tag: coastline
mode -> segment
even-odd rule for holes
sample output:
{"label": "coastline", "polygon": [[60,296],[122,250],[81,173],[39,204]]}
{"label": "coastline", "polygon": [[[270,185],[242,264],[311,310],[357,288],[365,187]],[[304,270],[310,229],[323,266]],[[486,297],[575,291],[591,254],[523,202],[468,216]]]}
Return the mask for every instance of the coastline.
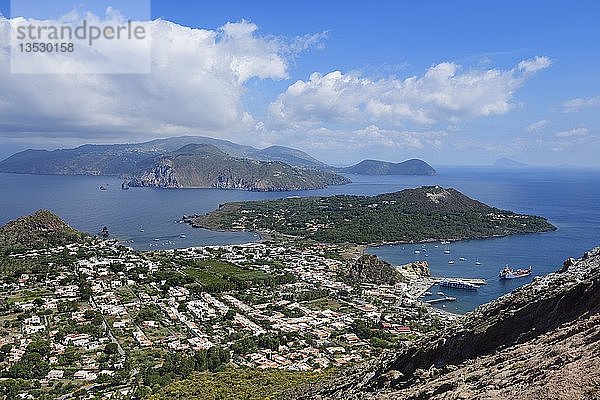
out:
{"label": "coastline", "polygon": [[[367,243],[355,243],[351,242],[337,243],[327,243],[334,244],[360,246],[365,248],[365,251],[371,248],[408,244],[423,244],[440,242],[444,241],[451,242],[458,242],[472,240],[482,240],[515,236],[541,234],[558,231],[558,226],[552,225],[553,229],[542,230],[534,232],[520,232],[492,235],[455,238],[429,238],[424,240],[406,241],[386,241]],[[272,239],[273,235],[269,232],[263,231],[233,228],[223,229],[225,228],[218,228],[214,226],[198,224],[195,219],[203,217],[203,215],[194,215],[190,216],[183,216],[181,220],[193,228],[198,228],[218,232],[246,232],[256,234],[261,238],[260,241],[264,241]],[[264,236],[266,240],[262,240]],[[282,233],[276,232],[283,235]]]}

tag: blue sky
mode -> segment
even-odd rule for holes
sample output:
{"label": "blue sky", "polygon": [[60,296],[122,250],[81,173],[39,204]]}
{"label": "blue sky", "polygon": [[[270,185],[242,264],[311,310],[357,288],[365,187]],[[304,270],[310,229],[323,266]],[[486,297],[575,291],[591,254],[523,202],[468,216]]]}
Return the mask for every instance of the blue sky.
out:
{"label": "blue sky", "polygon": [[[514,1],[492,2],[464,1],[395,1],[293,2],[254,1],[190,2],[152,1],[152,17],[216,35],[215,43],[223,48],[218,54],[201,50],[196,57],[216,57],[213,64],[225,60],[252,60],[254,68],[241,78],[237,69],[230,80],[209,80],[194,88],[187,88],[166,75],[170,69],[193,75],[207,65],[177,64],[183,49],[169,50],[173,66],[152,74],[154,82],[173,98],[191,99],[195,88],[200,97],[186,116],[177,108],[177,118],[166,116],[141,133],[120,123],[117,129],[95,118],[95,126],[57,116],[20,130],[18,120],[0,127],[0,157],[14,150],[29,147],[63,147],[89,142],[133,141],[179,134],[206,134],[258,146],[277,144],[295,146],[333,164],[347,164],[367,157],[397,161],[418,156],[434,164],[489,164],[499,157],[509,157],[536,165],[568,164],[600,167],[600,73],[598,68],[600,35],[600,4],[596,1]],[[149,103],[147,91],[129,84],[129,103]],[[206,108],[208,116],[223,114],[223,126],[194,111]],[[38,94],[42,100],[62,86],[57,82]],[[213,102],[223,106],[219,109],[209,101],[226,90],[228,97]],[[0,84],[20,87],[6,75]],[[7,1],[0,1],[0,13],[8,15]],[[47,110],[42,109],[30,118],[42,120]],[[55,133],[47,127],[54,122],[58,126]],[[65,90],[76,91],[80,86],[67,86]],[[107,86],[122,84],[122,77]],[[151,104],[158,109],[165,109],[165,104]],[[148,111],[148,118],[155,118],[156,112]],[[234,23],[228,31],[222,28],[228,23]],[[212,68],[206,73],[222,74]],[[217,85],[205,93],[209,84]]]}

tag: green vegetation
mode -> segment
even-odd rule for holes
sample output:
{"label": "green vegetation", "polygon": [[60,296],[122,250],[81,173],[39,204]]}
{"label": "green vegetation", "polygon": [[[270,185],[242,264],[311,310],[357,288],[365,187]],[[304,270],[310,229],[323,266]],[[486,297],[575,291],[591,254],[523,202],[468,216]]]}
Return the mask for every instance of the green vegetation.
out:
{"label": "green vegetation", "polygon": [[232,157],[213,145],[207,144],[189,144],[173,152],[166,154],[130,183],[132,185],[177,188],[184,187],[227,188],[263,191],[298,190],[320,188],[333,184],[342,184],[349,183],[348,178],[329,172],[297,168],[281,162],[271,162]]}
{"label": "green vegetation", "polygon": [[[195,372],[210,371],[214,372],[225,368],[231,359],[228,351],[220,347],[213,347],[208,350],[204,350],[196,351],[192,354],[185,354],[177,352],[173,353],[150,354],[155,357],[150,357],[146,355],[138,361],[141,369],[140,375],[142,383],[141,388],[143,392],[150,393],[157,391],[161,388],[177,380],[185,379]],[[156,367],[152,364],[158,360],[162,361],[160,367]],[[149,363],[143,361],[153,361]]]}
{"label": "green vegetation", "polygon": [[221,292],[229,290],[234,290],[245,289],[255,286],[274,286],[278,284],[290,283],[295,281],[295,277],[290,274],[283,274],[275,275],[266,273],[258,270],[247,268],[243,268],[227,262],[215,260],[198,260],[195,267],[185,269],[185,273],[201,284],[206,291],[213,292]]}
{"label": "green vegetation", "polygon": [[70,227],[57,216],[50,212],[45,210],[40,210],[31,215],[19,218],[6,224],[4,227],[0,228],[0,254],[7,254],[29,250],[60,246],[80,242],[84,239],[85,234],[79,232]]}
{"label": "green vegetation", "polygon": [[446,189],[437,186],[412,189],[370,197],[341,195],[330,197],[289,198],[265,201],[229,203],[202,217],[190,220],[193,225],[213,229],[241,229],[259,231],[275,231],[283,234],[303,237],[323,242],[371,244],[389,242],[413,242],[448,239],[453,240],[481,238],[514,234],[550,231],[557,229],[542,217],[520,214],[491,207],[472,199],[453,189]]}
{"label": "green vegetation", "polygon": [[215,373],[201,373],[192,375],[189,379],[174,383],[161,390],[156,394],[150,397],[151,400],[175,399],[186,400],[251,400],[284,399],[286,391],[302,385],[312,383],[327,376],[331,372],[310,373],[279,370],[233,369]]}

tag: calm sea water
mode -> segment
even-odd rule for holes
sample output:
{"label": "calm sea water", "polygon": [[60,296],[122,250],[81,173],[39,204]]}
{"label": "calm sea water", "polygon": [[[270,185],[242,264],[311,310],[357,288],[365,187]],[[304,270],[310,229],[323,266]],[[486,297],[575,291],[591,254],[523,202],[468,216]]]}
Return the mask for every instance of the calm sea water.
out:
{"label": "calm sea water", "polygon": [[[277,198],[296,195],[305,196],[344,194],[358,194],[371,195],[425,185],[437,185],[456,188],[467,195],[496,207],[544,216],[559,228],[556,232],[454,243],[450,246],[455,264],[450,266],[442,245],[428,243],[424,252],[421,245],[398,245],[373,248],[369,251],[394,264],[402,264],[417,260],[427,260],[434,275],[486,278],[489,284],[474,292],[443,288],[444,294],[458,297],[456,302],[446,304],[449,311],[466,312],[515,288],[531,281],[531,277],[506,282],[497,280],[498,270],[507,263],[512,266],[533,267],[533,277],[555,271],[567,257],[578,257],[585,251],[600,244],[600,171],[535,169],[520,171],[498,171],[490,169],[449,167],[438,169],[438,175],[431,177],[383,177],[351,176],[352,184],[319,190],[270,193],[209,189],[168,190],[152,188],[133,188],[126,191],[120,190],[121,180],[112,177],[68,176],[48,176],[0,174],[0,224],[42,208],[52,210],[76,228],[91,233],[98,233],[104,225],[109,227],[111,235],[140,250],[219,244],[245,243],[257,239],[253,233],[212,232],[177,223],[183,214],[207,213],[223,202]],[[108,185],[108,191],[99,191],[100,185]],[[477,257],[482,265],[474,265]]]}

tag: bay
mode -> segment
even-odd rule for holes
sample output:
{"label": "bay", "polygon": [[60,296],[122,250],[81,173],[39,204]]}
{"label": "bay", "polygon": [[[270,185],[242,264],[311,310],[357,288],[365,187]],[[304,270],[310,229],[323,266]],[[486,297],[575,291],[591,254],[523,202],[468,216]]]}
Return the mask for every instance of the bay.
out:
{"label": "bay", "polygon": [[[444,294],[457,297],[457,301],[446,304],[449,311],[466,312],[481,304],[494,299],[531,280],[534,276],[543,275],[556,270],[567,257],[580,257],[584,251],[600,244],[600,171],[572,169],[530,169],[503,171],[478,167],[439,167],[437,176],[384,176],[380,177],[348,175],[354,183],[319,190],[279,192],[254,192],[212,189],[188,189],[172,190],[152,188],[134,188],[121,191],[121,181],[115,177],[89,176],[57,176],[0,174],[0,224],[40,209],[50,209],[76,228],[94,235],[107,225],[112,236],[139,250],[174,248],[207,245],[247,243],[258,239],[255,234],[247,232],[216,232],[193,228],[177,222],[183,215],[207,213],[225,202],[279,198],[290,196],[315,196],[341,194],[372,195],[426,185],[453,187],[471,197],[493,206],[518,212],[544,216],[559,229],[554,232],[452,243],[450,247],[455,264],[450,265],[443,246],[437,243],[422,244],[372,247],[368,251],[396,265],[419,260],[427,260],[433,275],[485,278],[489,283],[475,292],[444,288]],[[506,264],[516,267],[533,267],[532,277],[506,281],[497,280],[498,271]],[[99,186],[106,186],[109,190],[99,190]],[[477,258],[482,265],[474,265]]]}

